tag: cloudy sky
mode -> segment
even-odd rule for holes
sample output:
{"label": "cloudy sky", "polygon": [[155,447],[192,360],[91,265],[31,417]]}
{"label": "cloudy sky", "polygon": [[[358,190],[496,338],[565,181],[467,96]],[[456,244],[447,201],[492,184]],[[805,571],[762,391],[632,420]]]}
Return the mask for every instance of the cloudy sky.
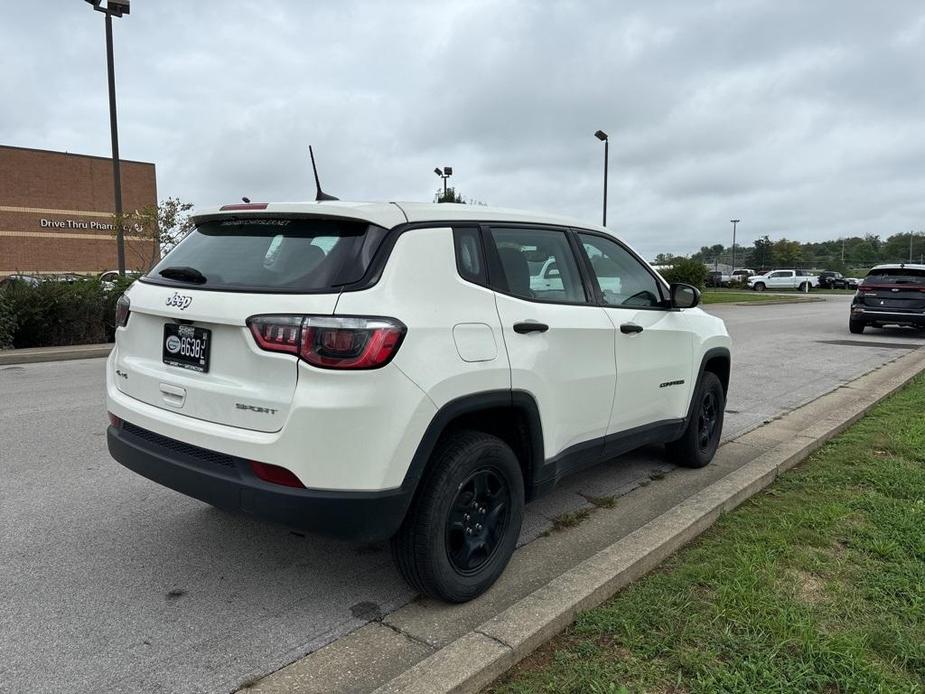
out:
{"label": "cloudy sky", "polygon": [[[380,2],[276,0],[272,2],[133,0],[131,15],[115,22],[118,103],[122,157],[156,162],[160,197],[177,196],[201,206],[249,198],[287,201],[313,197],[306,146],[314,143],[325,188],[343,199],[430,200],[439,185],[434,166],[453,165],[453,183],[464,196],[493,205],[552,211],[595,222],[600,220],[603,147],[592,135],[600,128],[611,134],[609,225],[649,257],[660,251],[689,252],[705,244],[730,243],[730,217],[740,217],[739,240],[747,244],[760,235],[811,240],[866,233],[890,234],[925,228],[925,4],[912,0],[873,3],[850,0],[582,1],[457,0],[453,2]],[[6,1],[0,31],[3,70],[0,74],[0,144],[109,155],[103,16],[80,0]]]}

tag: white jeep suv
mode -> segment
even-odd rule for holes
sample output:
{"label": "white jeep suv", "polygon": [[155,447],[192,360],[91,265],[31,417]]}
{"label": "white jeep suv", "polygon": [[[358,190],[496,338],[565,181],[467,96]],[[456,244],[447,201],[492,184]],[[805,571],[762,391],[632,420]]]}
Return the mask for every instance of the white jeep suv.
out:
{"label": "white jeep suv", "polygon": [[[651,442],[664,442],[679,464],[698,467],[711,461],[720,439],[730,367],[730,341],[722,321],[696,308],[700,292],[686,284],[669,286],[638,255],[604,228],[529,213],[455,204],[322,202],[289,204],[234,204],[196,214],[196,229],[119,300],[115,346],[108,363],[109,451],[122,465],[161,484],[224,509],[241,511],[292,526],[362,541],[390,539],[399,571],[419,591],[449,601],[466,601],[485,591],[505,569],[518,539],[525,503],[551,489],[562,476]],[[555,263],[555,283],[532,277]]]}

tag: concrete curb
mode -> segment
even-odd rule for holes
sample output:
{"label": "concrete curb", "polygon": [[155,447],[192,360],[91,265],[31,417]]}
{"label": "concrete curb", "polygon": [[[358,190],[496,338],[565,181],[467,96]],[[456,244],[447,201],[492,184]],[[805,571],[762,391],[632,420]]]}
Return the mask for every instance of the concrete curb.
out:
{"label": "concrete curb", "polygon": [[[721,516],[773,482],[778,475],[797,464],[867,413],[871,408],[910,381],[925,368],[925,348],[920,348],[854,381],[804,407],[811,410],[792,420],[793,428],[787,426],[788,413],[775,422],[785,435],[780,443],[558,577],[403,672],[375,690],[376,694],[424,694],[478,692],[571,623],[578,613],[598,605],[652,569],[685,544],[697,537]],[[827,399],[837,401],[836,412],[813,406]]]}
{"label": "concrete curb", "polygon": [[0,366],[20,364],[26,364],[44,362],[107,357],[114,344],[107,344],[79,345],[72,346],[37,348],[32,348],[0,351]]}
{"label": "concrete curb", "polygon": [[717,304],[705,304],[708,305],[721,305],[725,303],[725,305],[746,306],[761,306],[778,305],[791,304],[826,302],[826,299],[822,298],[796,298],[798,299],[784,300],[754,301],[736,302],[720,302]]}

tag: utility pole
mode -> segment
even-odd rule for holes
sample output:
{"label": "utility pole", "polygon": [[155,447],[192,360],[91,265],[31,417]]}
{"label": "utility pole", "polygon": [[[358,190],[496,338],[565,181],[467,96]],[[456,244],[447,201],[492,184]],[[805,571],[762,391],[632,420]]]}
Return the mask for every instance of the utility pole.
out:
{"label": "utility pole", "polygon": [[736,242],[736,229],[737,223],[739,223],[741,219],[733,219],[729,221],[733,224],[732,259],[730,277],[731,277],[735,270],[735,264]]}
{"label": "utility pole", "polygon": [[601,130],[597,130],[594,134],[596,138],[604,142],[605,149],[604,156],[603,196],[603,213],[602,226],[606,226],[607,220],[607,208],[609,155],[609,136]]}
{"label": "utility pole", "polygon": [[125,249],[121,179],[121,172],[118,139],[114,68],[113,36],[112,29],[112,16],[121,17],[130,13],[130,0],[107,0],[107,7],[101,7],[101,0],[86,0],[96,10],[104,13],[107,56],[108,86],[114,187],[114,202],[116,225],[117,255],[118,270],[121,275],[125,276]]}
{"label": "utility pole", "polygon": [[445,203],[447,196],[448,189],[447,186],[447,180],[453,173],[453,168],[448,166],[444,166],[442,170],[438,166],[434,170],[435,174],[443,179],[443,200]]}

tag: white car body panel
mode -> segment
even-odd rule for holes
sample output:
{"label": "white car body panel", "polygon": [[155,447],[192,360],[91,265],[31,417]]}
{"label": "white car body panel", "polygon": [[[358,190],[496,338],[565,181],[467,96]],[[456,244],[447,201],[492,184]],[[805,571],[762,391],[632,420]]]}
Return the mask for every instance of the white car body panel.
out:
{"label": "white car body panel", "polygon": [[[132,307],[127,327],[118,328],[107,370],[107,402],[111,413],[141,428],[193,446],[287,468],[310,490],[373,491],[394,489],[401,485],[417,447],[435,414],[448,403],[467,395],[512,389],[533,395],[539,409],[546,460],[577,444],[648,424],[685,418],[704,354],[713,347],[730,347],[723,322],[696,309],[662,310],[543,303],[514,297],[464,280],[457,270],[451,221],[481,220],[559,224],[602,232],[604,228],[550,216],[454,204],[324,202],[320,203],[272,203],[262,210],[233,212],[236,216],[311,216],[363,220],[388,228],[407,222],[433,222],[432,227],[407,229],[397,239],[378,280],[364,290],[317,294],[255,294],[162,286],[140,281],[128,291]],[[408,331],[393,360],[382,368],[360,372],[314,368],[293,355],[263,351],[257,346],[244,321],[257,314],[334,314],[340,316],[386,316],[405,323]],[[180,319],[213,329],[211,369],[206,375],[162,364],[163,324]],[[548,332],[517,334],[512,324],[532,320],[550,325]],[[184,310],[166,304],[175,291],[192,299]],[[642,334],[623,335],[618,327],[628,320],[644,327]],[[213,208],[196,214],[198,222],[229,214]],[[236,408],[240,402],[273,412]]]}
{"label": "white car body panel", "polygon": [[[337,315],[385,315],[397,318],[408,326],[408,335],[392,362],[425,392],[438,409],[452,400],[469,393],[511,388],[511,378],[507,355],[500,346],[504,345],[492,291],[464,281],[457,275],[452,233],[449,227],[410,230],[402,234],[396,243],[381,280],[368,290],[342,293],[336,309]],[[497,351],[496,359],[466,361],[460,357],[453,333],[456,325],[473,323],[489,324]],[[422,287],[427,287],[427,296],[422,300]]]}

